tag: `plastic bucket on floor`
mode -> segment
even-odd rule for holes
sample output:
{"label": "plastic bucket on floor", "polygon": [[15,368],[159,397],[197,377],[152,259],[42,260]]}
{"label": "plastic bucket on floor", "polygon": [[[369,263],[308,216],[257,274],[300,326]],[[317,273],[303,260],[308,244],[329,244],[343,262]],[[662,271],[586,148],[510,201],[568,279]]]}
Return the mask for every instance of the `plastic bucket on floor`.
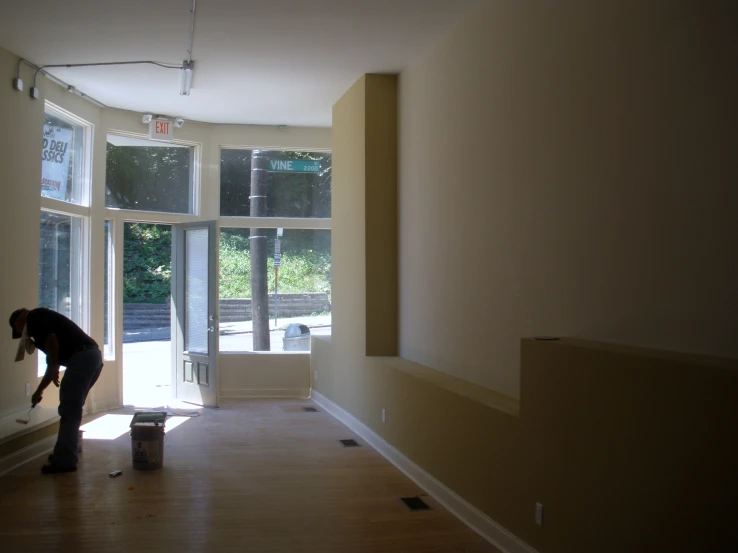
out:
{"label": "plastic bucket on floor", "polygon": [[159,469],[163,466],[164,444],[164,427],[159,425],[154,426],[150,425],[132,425],[130,434],[131,438],[133,468],[137,470],[150,470]]}

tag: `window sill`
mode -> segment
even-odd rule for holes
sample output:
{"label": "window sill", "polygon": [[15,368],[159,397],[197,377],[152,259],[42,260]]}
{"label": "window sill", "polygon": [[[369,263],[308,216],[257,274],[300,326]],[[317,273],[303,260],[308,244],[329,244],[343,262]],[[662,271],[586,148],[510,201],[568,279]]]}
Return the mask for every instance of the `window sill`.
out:
{"label": "window sill", "polygon": [[219,354],[222,355],[309,355],[311,351],[220,351]]}

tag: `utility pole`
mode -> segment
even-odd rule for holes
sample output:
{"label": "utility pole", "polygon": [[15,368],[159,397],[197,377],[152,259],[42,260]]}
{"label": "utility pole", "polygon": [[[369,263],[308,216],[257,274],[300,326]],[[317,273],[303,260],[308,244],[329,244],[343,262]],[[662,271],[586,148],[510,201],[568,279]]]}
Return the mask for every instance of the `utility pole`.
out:
{"label": "utility pole", "polygon": [[[269,313],[267,273],[267,238],[265,229],[259,228],[251,228],[250,235],[251,277],[252,305],[253,351],[270,351]],[[251,169],[250,217],[267,217],[267,194],[268,160],[264,151],[252,150]]]}

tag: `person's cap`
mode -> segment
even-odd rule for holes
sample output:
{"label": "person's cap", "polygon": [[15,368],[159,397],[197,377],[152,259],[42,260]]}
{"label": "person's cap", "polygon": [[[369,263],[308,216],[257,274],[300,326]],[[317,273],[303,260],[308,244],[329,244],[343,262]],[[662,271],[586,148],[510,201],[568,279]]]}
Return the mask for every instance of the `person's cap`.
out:
{"label": "person's cap", "polygon": [[28,310],[24,308],[21,308],[14,311],[11,315],[9,319],[9,323],[12,329],[12,338],[15,339],[21,338],[22,334],[16,331],[14,327],[15,322],[23,313]]}

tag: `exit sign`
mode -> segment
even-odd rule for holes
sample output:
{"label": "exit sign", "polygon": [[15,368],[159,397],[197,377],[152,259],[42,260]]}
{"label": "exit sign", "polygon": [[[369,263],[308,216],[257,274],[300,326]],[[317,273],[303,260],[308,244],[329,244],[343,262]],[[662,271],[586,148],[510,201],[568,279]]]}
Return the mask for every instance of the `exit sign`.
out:
{"label": "exit sign", "polygon": [[169,142],[173,141],[173,122],[165,119],[153,119],[149,124],[149,136],[151,140],[155,140]]}
{"label": "exit sign", "polygon": [[286,172],[309,173],[320,173],[320,161],[283,160],[269,160],[269,170],[273,172]]}

